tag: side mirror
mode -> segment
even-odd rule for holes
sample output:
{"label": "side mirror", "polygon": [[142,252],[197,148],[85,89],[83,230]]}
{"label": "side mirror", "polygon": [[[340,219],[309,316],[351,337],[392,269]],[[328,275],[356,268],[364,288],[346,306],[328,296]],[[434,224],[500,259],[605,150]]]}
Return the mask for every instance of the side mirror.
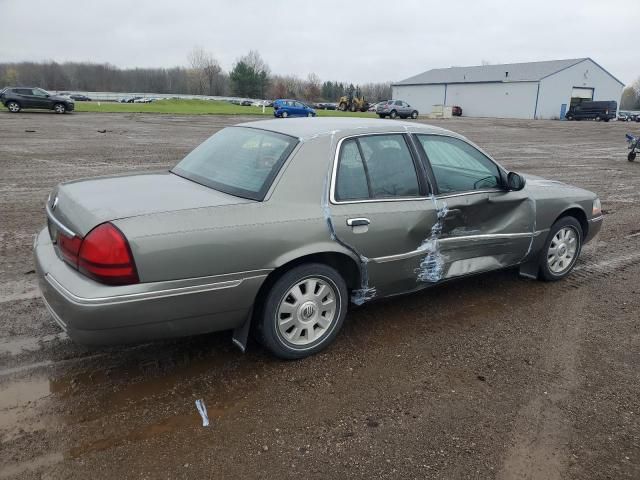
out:
{"label": "side mirror", "polygon": [[518,191],[522,190],[525,186],[526,182],[525,178],[518,174],[514,172],[509,172],[507,178],[507,186],[508,190],[513,191]]}

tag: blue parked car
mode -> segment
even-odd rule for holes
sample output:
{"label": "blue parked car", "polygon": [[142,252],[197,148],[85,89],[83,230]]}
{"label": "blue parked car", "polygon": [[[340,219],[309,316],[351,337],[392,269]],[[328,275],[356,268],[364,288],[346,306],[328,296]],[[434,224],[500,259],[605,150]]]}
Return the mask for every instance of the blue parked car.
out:
{"label": "blue parked car", "polygon": [[316,111],[312,108],[297,100],[279,99],[273,103],[274,112],[274,116],[283,118],[299,116],[310,117],[316,117]]}

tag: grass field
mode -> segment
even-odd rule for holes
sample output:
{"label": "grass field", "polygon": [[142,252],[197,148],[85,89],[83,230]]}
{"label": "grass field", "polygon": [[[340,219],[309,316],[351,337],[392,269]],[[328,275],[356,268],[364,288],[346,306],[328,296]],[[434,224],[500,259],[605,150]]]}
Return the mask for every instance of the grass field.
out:
{"label": "grass field", "polygon": [[[155,113],[197,115],[263,115],[271,117],[273,113],[273,108],[265,108],[264,114],[261,107],[241,106],[221,101],[197,100],[159,100],[151,103],[128,103],[106,102],[76,102],[75,107],[77,112],[136,113]],[[318,116],[341,116],[374,117],[376,114],[365,112],[343,112],[326,110],[317,110]]]}

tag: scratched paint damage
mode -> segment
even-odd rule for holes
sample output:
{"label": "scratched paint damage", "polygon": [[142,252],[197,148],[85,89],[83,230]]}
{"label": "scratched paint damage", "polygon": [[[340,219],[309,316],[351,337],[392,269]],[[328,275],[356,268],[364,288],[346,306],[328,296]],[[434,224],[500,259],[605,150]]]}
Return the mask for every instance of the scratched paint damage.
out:
{"label": "scratched paint damage", "polygon": [[[358,257],[360,265],[360,288],[352,290],[351,295],[351,302],[357,305],[361,305],[375,297],[377,288],[369,286],[369,279],[368,268],[369,258],[363,255],[352,246],[340,239],[337,235],[332,219],[328,195],[333,162],[330,156],[328,172],[324,182],[321,204],[325,221],[329,230],[330,238],[338,243]],[[330,153],[332,156],[336,147],[335,136],[336,130],[331,133],[331,144]]]}
{"label": "scratched paint damage", "polygon": [[418,281],[434,283],[442,279],[444,274],[445,258],[441,252],[439,240],[443,229],[445,218],[448,212],[448,206],[446,201],[442,202],[442,206],[438,208],[438,203],[435,197],[430,195],[436,209],[437,219],[431,229],[429,237],[423,241],[417,250],[427,252],[416,271]]}

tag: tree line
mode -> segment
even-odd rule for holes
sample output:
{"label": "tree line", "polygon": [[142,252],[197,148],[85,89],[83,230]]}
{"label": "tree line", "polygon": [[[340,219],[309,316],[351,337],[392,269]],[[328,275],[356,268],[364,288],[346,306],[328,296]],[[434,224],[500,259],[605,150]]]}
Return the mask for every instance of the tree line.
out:
{"label": "tree line", "polygon": [[293,75],[282,75],[272,74],[268,65],[255,49],[238,59],[227,73],[211,53],[199,47],[194,49],[187,55],[187,65],[170,68],[119,68],[113,65],[82,62],[34,62],[0,63],[0,89],[4,86],[36,86],[50,90],[67,91],[141,92],[165,94],[185,94],[219,96],[232,96],[252,98],[293,98],[311,101],[337,101],[339,97],[357,89],[371,102],[391,98],[391,83],[368,83],[361,85],[335,81],[322,81],[314,72],[303,78]]}

